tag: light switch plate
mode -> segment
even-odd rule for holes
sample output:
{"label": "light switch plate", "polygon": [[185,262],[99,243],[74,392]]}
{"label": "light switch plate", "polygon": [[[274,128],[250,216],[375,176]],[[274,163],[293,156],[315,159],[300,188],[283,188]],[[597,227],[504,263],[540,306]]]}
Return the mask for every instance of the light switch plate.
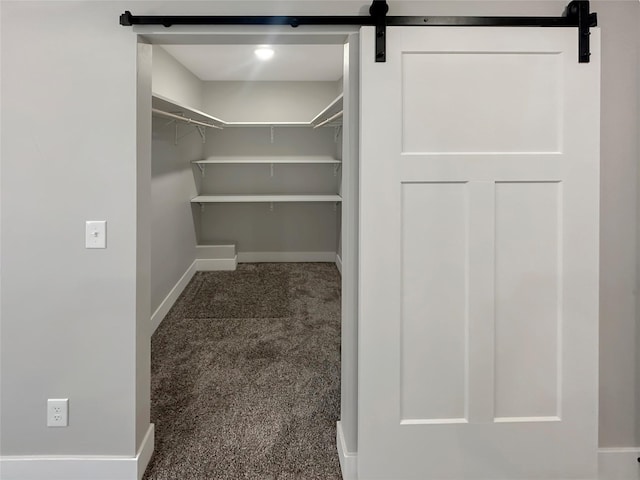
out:
{"label": "light switch plate", "polygon": [[102,249],[106,248],[106,221],[86,221],[86,229],[85,244],[86,248],[91,249]]}

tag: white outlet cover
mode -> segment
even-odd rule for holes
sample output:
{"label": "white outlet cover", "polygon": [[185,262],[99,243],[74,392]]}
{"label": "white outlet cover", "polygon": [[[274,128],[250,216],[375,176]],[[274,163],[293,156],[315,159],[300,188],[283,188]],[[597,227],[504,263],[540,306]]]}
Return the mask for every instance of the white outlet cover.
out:
{"label": "white outlet cover", "polygon": [[85,241],[85,245],[87,249],[102,249],[106,248],[106,221],[87,221],[86,224]]}
{"label": "white outlet cover", "polygon": [[68,427],[68,398],[63,399],[47,399],[47,427]]}

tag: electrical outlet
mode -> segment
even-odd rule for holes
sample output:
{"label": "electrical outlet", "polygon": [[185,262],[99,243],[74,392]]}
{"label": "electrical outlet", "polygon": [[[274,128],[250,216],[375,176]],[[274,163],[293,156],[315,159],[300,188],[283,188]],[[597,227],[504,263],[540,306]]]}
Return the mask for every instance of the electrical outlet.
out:
{"label": "electrical outlet", "polygon": [[68,427],[68,399],[47,399],[47,427]]}

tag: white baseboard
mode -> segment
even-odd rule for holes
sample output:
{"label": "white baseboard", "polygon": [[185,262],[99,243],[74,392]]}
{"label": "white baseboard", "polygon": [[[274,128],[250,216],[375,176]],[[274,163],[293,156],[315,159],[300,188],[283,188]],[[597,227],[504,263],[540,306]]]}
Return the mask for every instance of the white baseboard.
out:
{"label": "white baseboard", "polygon": [[195,260],[172,289],[153,314],[151,318],[152,329],[152,333],[155,331],[167,314],[176,301],[193,277],[197,270],[197,260]]}
{"label": "white baseboard", "polygon": [[222,258],[210,259],[204,258],[196,259],[178,281],[153,314],[151,318],[152,330],[152,334],[156,330],[171,308],[177,300],[193,277],[197,271],[224,271],[235,270],[237,266],[237,254],[230,258]]}
{"label": "white baseboard", "polygon": [[150,425],[136,457],[105,456],[54,456],[49,457],[39,456],[8,456],[0,457],[0,470],[3,480],[141,480],[153,452],[154,438],[154,424]]}
{"label": "white baseboard", "polygon": [[235,244],[230,244],[226,245],[196,245],[196,258],[201,259],[232,259],[236,255],[236,251]]}
{"label": "white baseboard", "polygon": [[233,258],[215,259],[197,259],[195,262],[197,271],[231,271],[236,270],[238,261],[238,257],[236,254]]}
{"label": "white baseboard", "polygon": [[330,262],[332,263],[336,261],[336,252],[238,252],[238,263],[245,263],[278,262]]}
{"label": "white baseboard", "polygon": [[341,422],[337,421],[337,447],[340,464],[343,480],[357,480],[358,476],[357,473],[357,454],[348,452],[344,438]]}
{"label": "white baseboard", "polygon": [[640,448],[602,448],[598,450],[599,472],[599,480],[636,480],[640,479],[640,466],[638,462],[640,455]]}
{"label": "white baseboard", "polygon": [[137,455],[137,480],[141,480],[144,474],[154,452],[155,438],[155,425],[151,423],[143,440]]}
{"label": "white baseboard", "polygon": [[341,255],[336,254],[336,258],[335,260],[336,266],[340,274],[341,276],[342,274],[342,260],[340,256]]}

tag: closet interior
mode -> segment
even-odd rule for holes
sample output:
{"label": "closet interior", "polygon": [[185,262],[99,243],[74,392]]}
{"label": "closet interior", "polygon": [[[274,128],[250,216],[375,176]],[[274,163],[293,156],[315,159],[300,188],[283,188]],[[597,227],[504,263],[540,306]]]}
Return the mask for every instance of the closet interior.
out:
{"label": "closet interior", "polygon": [[288,64],[256,60],[252,45],[153,45],[152,145],[151,294],[154,330],[195,271],[212,270],[233,270],[241,262],[332,262],[341,270],[343,173],[343,45],[278,45],[275,56],[291,55]]}

